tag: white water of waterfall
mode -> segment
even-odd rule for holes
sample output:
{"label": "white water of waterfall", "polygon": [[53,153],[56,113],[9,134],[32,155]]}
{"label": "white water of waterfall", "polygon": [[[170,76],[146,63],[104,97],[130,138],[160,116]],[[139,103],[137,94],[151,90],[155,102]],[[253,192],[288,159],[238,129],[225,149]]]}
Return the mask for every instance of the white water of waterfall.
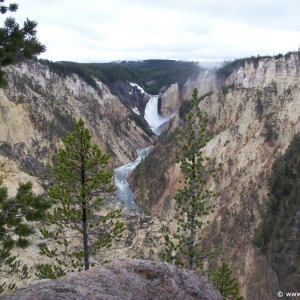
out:
{"label": "white water of waterfall", "polygon": [[150,98],[147,103],[145,109],[145,113],[144,117],[147,122],[149,126],[155,134],[160,135],[163,129],[159,129],[165,123],[169,121],[174,115],[174,114],[171,115],[166,117],[162,117],[158,112],[158,95],[150,95],[149,94]]}

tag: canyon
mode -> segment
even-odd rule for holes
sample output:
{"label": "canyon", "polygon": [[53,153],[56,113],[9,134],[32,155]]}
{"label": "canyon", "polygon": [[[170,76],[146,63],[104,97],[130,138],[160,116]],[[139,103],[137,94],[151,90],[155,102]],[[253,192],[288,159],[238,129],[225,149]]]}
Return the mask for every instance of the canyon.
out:
{"label": "canyon", "polygon": [[[63,77],[51,72],[46,66],[31,60],[6,68],[9,84],[8,88],[0,91],[0,163],[4,163],[0,173],[12,197],[20,181],[31,180],[34,184],[34,192],[44,194],[48,183],[45,173],[46,164],[51,163],[51,158],[62,145],[60,138],[70,129],[79,117],[83,118],[92,135],[93,141],[105,152],[111,154],[110,168],[115,168],[134,160],[137,156],[136,149],[153,145],[146,160],[146,214],[128,208],[113,195],[107,198],[103,209],[122,208],[122,218],[126,225],[126,230],[121,247],[102,254],[103,259],[137,258],[159,261],[163,243],[162,225],[173,223],[176,217],[175,204],[173,198],[183,176],[180,167],[169,154],[174,151],[174,138],[185,120],[180,114],[180,109],[191,97],[192,90],[196,87],[201,100],[199,106],[209,119],[208,130],[211,140],[202,151],[211,159],[209,163],[213,166],[222,162],[223,166],[217,177],[207,181],[207,187],[217,193],[217,197],[211,200],[217,205],[214,213],[206,217],[209,223],[200,234],[203,238],[203,245],[223,245],[225,254],[217,259],[227,260],[239,281],[241,293],[246,299],[277,299],[276,293],[286,287],[278,278],[267,259],[252,242],[255,230],[262,221],[268,195],[268,176],[273,164],[286,150],[295,135],[300,132],[300,68],[299,52],[294,52],[280,58],[261,59],[256,63],[249,61],[222,80],[213,70],[202,70],[188,78],[182,87],[175,83],[165,88],[157,97],[160,116],[175,114],[165,131],[157,138],[149,128],[144,118],[147,103],[151,97],[130,82],[118,81],[112,90],[95,78],[98,89],[92,87],[76,74]],[[40,241],[37,233],[31,248],[20,256],[33,271],[35,262],[43,260],[38,254]],[[129,181],[135,193],[137,204],[140,196],[138,167],[130,176]],[[300,267],[287,278],[298,278]]]}

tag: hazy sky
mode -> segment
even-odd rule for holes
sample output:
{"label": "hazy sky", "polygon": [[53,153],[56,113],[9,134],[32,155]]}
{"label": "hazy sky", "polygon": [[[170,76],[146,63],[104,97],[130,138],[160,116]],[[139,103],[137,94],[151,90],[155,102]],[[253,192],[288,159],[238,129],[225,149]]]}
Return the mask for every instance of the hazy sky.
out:
{"label": "hazy sky", "polygon": [[1,16],[3,24],[4,16],[13,15],[21,25],[26,17],[39,23],[37,30],[39,40],[47,46],[47,52],[39,57],[54,61],[65,60],[80,62],[102,62],[122,60],[165,59],[204,61],[220,61],[257,55],[270,55],[287,52],[291,50],[297,50],[300,44],[300,0],[294,0],[156,0],[10,0],[6,0],[4,4],[15,2],[19,4],[19,10],[15,13],[11,13]]}

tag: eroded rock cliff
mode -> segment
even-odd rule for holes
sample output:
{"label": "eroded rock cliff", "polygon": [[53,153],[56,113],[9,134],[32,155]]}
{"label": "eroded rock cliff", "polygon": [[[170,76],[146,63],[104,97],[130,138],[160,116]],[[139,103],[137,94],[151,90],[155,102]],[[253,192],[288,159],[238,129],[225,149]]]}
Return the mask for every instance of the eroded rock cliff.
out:
{"label": "eroded rock cliff", "polygon": [[170,86],[165,92],[159,95],[158,104],[159,102],[158,112],[164,117],[169,116],[174,113],[178,111],[179,108],[182,103],[182,99],[181,92],[177,83],[175,83]]}

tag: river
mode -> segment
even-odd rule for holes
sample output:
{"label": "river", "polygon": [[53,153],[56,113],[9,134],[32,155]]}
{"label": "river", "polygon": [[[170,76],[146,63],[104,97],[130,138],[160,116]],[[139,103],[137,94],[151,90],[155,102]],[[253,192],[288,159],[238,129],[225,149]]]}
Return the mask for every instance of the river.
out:
{"label": "river", "polygon": [[134,193],[130,187],[128,181],[127,182],[127,177],[130,172],[136,168],[136,167],[140,162],[143,156],[147,156],[149,152],[149,151],[152,146],[148,146],[148,147],[137,149],[137,151],[138,157],[133,161],[124,165],[114,169],[114,181],[117,188],[116,192],[116,196],[119,200],[123,201],[126,206],[130,208],[133,208],[139,210],[140,208],[134,201],[135,197]]}

